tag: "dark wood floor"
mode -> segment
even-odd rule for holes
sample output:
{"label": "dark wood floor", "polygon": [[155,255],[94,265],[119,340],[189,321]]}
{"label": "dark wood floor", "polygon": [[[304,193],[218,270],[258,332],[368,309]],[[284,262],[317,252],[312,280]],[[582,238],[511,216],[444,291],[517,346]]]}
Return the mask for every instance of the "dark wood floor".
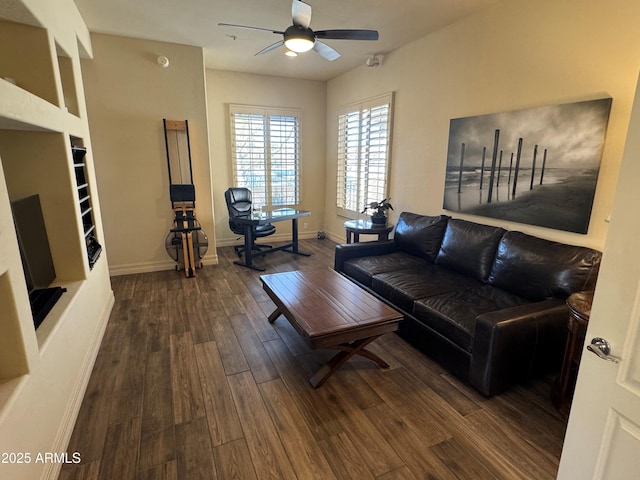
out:
{"label": "dark wood floor", "polygon": [[[265,317],[275,308],[261,288],[258,272],[234,265],[233,248],[219,248],[220,264],[198,270],[196,278],[186,279],[181,272],[172,271],[116,277],[112,279],[116,300],[68,450],[81,453],[82,464],[63,466],[60,480],[237,479],[505,479],[555,479],[566,424],[550,404],[548,380],[534,381],[487,400],[392,333],[377,340],[370,348],[392,365],[384,371],[362,357],[353,359],[316,391],[309,386],[308,377],[334,352],[309,350],[282,316],[271,326]],[[304,240],[300,248],[314,254],[307,258],[280,252],[258,260],[270,273],[298,269],[326,268],[332,265],[334,244],[328,240]]]}

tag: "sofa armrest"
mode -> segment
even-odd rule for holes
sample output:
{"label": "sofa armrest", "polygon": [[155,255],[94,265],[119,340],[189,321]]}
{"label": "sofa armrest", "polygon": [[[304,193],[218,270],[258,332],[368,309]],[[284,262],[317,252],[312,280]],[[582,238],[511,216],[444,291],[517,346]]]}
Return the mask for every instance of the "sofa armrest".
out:
{"label": "sofa armrest", "polygon": [[565,347],[569,312],[564,299],[550,299],[481,315],[476,318],[476,323],[469,376],[470,383],[485,395],[490,396],[501,392],[513,384],[530,377],[532,373],[560,367]]}
{"label": "sofa armrest", "polygon": [[392,240],[388,240],[384,241],[343,244],[337,244],[335,250],[334,269],[339,272],[343,271],[344,262],[353,258],[382,255],[392,253],[396,251],[397,247],[396,243]]}

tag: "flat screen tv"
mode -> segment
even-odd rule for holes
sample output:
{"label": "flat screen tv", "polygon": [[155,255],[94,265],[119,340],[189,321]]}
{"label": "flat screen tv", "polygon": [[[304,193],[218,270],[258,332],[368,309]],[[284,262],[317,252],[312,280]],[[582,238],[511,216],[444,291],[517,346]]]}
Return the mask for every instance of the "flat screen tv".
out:
{"label": "flat screen tv", "polygon": [[38,328],[57,301],[66,290],[61,287],[49,287],[56,276],[41,208],[39,196],[37,194],[16,200],[11,202],[13,216],[25,278],[28,290],[31,309],[35,328]]}
{"label": "flat screen tv", "polygon": [[35,289],[48,287],[56,276],[40,202],[38,194],[11,201],[14,222],[27,286],[30,292]]}

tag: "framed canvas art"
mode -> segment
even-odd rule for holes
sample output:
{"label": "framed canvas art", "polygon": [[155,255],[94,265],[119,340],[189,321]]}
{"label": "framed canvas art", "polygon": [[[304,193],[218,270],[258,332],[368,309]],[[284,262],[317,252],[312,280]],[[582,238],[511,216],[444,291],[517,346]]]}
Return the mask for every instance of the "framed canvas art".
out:
{"label": "framed canvas art", "polygon": [[585,234],[588,230],[612,98],[602,99],[454,119],[450,120],[450,127],[443,207],[447,210],[466,213]]}

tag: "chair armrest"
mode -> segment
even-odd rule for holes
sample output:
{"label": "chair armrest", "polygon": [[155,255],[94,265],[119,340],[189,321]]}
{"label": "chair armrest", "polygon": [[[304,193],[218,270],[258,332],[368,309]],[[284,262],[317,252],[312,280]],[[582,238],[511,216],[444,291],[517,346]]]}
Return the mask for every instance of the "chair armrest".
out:
{"label": "chair armrest", "polygon": [[384,241],[343,244],[337,244],[335,250],[334,269],[342,273],[344,262],[353,258],[381,255],[395,252],[397,247],[396,243],[392,240],[388,240]]}
{"label": "chair armrest", "polygon": [[490,396],[501,392],[513,384],[530,377],[532,373],[546,371],[552,368],[560,368],[566,341],[569,312],[564,299],[550,299],[481,315],[476,318],[476,323],[469,376],[470,383],[485,395]]}

